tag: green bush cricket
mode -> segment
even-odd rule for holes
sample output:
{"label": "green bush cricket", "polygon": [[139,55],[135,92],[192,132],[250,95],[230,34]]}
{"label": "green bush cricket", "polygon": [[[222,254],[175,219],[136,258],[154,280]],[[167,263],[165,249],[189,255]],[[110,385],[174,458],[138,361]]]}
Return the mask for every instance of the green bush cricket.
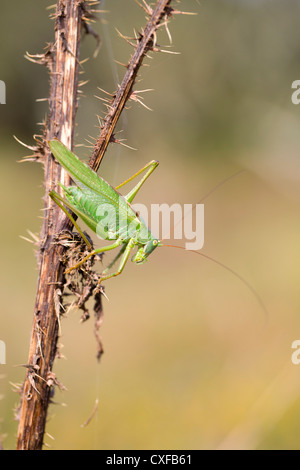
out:
{"label": "green bush cricket", "polygon": [[[90,243],[70,213],[64,206],[68,208],[82,220],[95,233],[104,240],[115,240],[113,244],[93,250],[77,264],[66,271],[68,273],[78,268],[91,257],[99,253],[105,252],[119,247],[120,251],[100,276],[100,282],[121,274],[133,249],[137,247],[137,251],[130,260],[138,264],[146,262],[149,255],[159,246],[177,248],[198,254],[224,268],[243,282],[256,298],[267,316],[267,310],[255,289],[241,276],[229,267],[209,256],[194,250],[187,250],[183,247],[164,244],[153,235],[143,220],[130,204],[144,183],[160,163],[154,160],[150,162],[128,179],[114,188],[82,161],[62,143],[56,139],[49,142],[51,152],[56,159],[69,174],[76,185],[67,187],[61,184],[65,198],[52,190],[49,194],[54,201],[68,216],[90,249]],[[125,196],[121,195],[118,190],[138,176],[146,172],[133,189]],[[107,273],[120,257],[121,259],[117,272]],[[219,183],[215,189],[221,185]]]}
{"label": "green bush cricket", "polygon": [[[115,240],[113,244],[95,250],[66,272],[69,272],[77,268],[91,256],[120,247],[120,251],[101,276],[101,282],[122,273],[132,250],[137,246],[137,253],[132,257],[132,261],[138,264],[144,263],[157,246],[161,245],[160,241],[152,235],[145,223],[131,205],[131,203],[141,187],[158,165],[157,161],[152,161],[127,180],[114,188],[91,169],[58,140],[50,140],[49,145],[52,153],[56,159],[69,174],[76,185],[66,187],[61,184],[65,199],[53,190],[49,194],[53,201],[60,206],[71,220],[89,247],[90,244],[70,213],[66,210],[64,206],[68,207],[71,211],[84,221],[87,226],[102,239]],[[126,196],[122,196],[117,190],[131,181],[145,171],[144,175],[136,185]],[[106,273],[121,256],[121,259],[118,270],[110,274]]]}

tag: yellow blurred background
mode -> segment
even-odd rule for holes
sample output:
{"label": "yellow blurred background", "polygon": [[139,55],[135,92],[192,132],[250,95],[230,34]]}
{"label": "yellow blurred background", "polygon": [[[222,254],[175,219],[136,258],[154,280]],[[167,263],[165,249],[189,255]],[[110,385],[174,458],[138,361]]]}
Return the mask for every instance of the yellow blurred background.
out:
{"label": "yellow blurred background", "polygon": [[[99,365],[96,360],[96,344],[93,334],[93,319],[80,325],[80,312],[74,310],[62,320],[61,349],[64,358],[56,361],[54,371],[68,391],[56,391],[48,420],[46,442],[53,449],[300,449],[300,367],[291,362],[293,340],[300,339],[299,253],[300,212],[300,108],[291,103],[292,82],[300,78],[299,1],[183,0],[179,6],[184,10],[196,12],[197,16],[177,16],[170,26],[173,40],[171,51],[179,51],[181,55],[155,54],[143,69],[136,90],[155,89],[143,96],[151,112],[134,103],[124,114],[118,128],[123,133],[117,135],[138,151],[111,144],[101,167],[101,174],[115,186],[155,157],[161,164],[138,195],[137,203],[196,203],[219,182],[241,169],[247,170],[217,190],[205,202],[205,245],[203,251],[236,271],[252,285],[263,300],[269,313],[267,321],[260,305],[245,285],[227,271],[199,256],[171,249],[157,249],[144,266],[128,263],[121,277],[105,282],[109,301],[104,300],[104,320],[101,331],[105,352]],[[48,95],[47,70],[24,59],[25,52],[40,53],[53,37],[53,21],[49,20],[49,1],[1,1],[0,79],[7,84],[7,103],[0,106],[1,272],[1,301],[0,340],[5,341],[7,349],[7,365],[0,365],[0,431],[5,449],[15,448],[17,425],[12,411],[20,401],[11,384],[23,382],[25,371],[19,365],[27,362],[37,276],[34,246],[21,239],[28,231],[39,234],[43,204],[43,173],[40,164],[16,162],[29,153],[13,139],[13,134],[30,145],[47,111],[46,103],[35,101]],[[93,95],[100,95],[99,87],[113,93],[125,70],[113,61],[127,62],[131,48],[119,38],[114,28],[129,36],[145,24],[144,13],[133,0],[109,0],[101,3],[107,11],[94,26],[101,37],[101,47],[97,58],[92,58],[96,45],[92,36],[83,38],[81,59],[90,58],[83,66],[82,79],[88,80],[78,111],[76,143],[81,145],[90,135],[97,137],[97,115],[105,108]],[[99,402],[98,414],[86,428],[80,427],[90,415],[97,398]],[[169,46],[167,34],[162,29],[159,38],[160,45]],[[79,147],[77,154],[88,159],[90,149]]]}

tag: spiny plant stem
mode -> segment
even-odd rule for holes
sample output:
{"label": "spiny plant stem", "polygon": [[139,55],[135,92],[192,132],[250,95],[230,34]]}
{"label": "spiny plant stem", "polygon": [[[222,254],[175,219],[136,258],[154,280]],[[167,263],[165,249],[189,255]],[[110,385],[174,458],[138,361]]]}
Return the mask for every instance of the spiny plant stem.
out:
{"label": "spiny plant stem", "polygon": [[[59,247],[53,243],[54,235],[59,232],[65,216],[56,205],[52,203],[48,195],[51,188],[59,182],[70,184],[69,177],[54,161],[46,143],[43,149],[45,197],[45,213],[40,236],[40,244],[38,256],[39,262],[39,273],[28,362],[26,367],[27,371],[22,391],[19,413],[19,424],[17,440],[17,450],[41,450],[43,443],[47,413],[50,397],[51,387],[57,383],[55,376],[52,372],[53,363],[57,352],[57,342],[59,331],[59,319],[63,280],[63,266],[61,262],[63,247]],[[67,146],[72,147],[77,103],[77,87],[79,48],[82,10],[81,3],[77,0],[57,0],[55,23],[55,46],[51,46],[45,58],[51,77],[48,124],[45,130],[45,142],[56,137],[64,141]]]}
{"label": "spiny plant stem", "polygon": [[169,6],[172,0],[159,0],[154,10],[151,12],[149,7],[150,16],[148,22],[138,38],[134,52],[127,66],[127,70],[121,84],[118,89],[105,118],[100,135],[95,145],[94,150],[89,162],[90,167],[97,171],[100,165],[102,159],[109,144],[113,139],[113,133],[122,111],[130,98],[137,75],[144,59],[147,53],[155,48],[155,34],[162,20],[169,17],[173,11]]}

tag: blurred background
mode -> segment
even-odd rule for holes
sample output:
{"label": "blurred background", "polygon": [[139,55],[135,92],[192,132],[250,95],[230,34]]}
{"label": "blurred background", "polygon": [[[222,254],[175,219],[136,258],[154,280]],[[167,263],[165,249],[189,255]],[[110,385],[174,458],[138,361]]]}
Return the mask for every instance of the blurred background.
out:
{"label": "blurred background", "polygon": [[[300,449],[300,367],[291,362],[293,340],[300,340],[299,244],[300,224],[300,107],[291,104],[292,81],[300,79],[300,0],[183,0],[179,6],[182,10],[196,12],[197,16],[176,16],[170,25],[173,41],[171,49],[181,55],[153,54],[142,71],[136,90],[154,89],[143,97],[152,112],[134,103],[123,115],[118,127],[127,143],[138,151],[111,144],[101,167],[101,175],[115,186],[154,158],[160,161],[160,166],[140,191],[137,203],[195,203],[221,181],[239,170],[247,170],[212,193],[205,201],[205,245],[203,251],[236,271],[253,286],[267,307],[268,319],[254,296],[244,284],[226,270],[202,257],[172,249],[157,249],[144,266],[128,263],[121,277],[106,282],[108,301],[104,299],[104,320],[101,331],[105,352],[99,365],[96,360],[96,342],[93,335],[93,319],[80,325],[80,312],[74,310],[62,320],[61,351],[64,357],[56,361],[54,371],[68,391],[56,391],[48,420],[46,442],[52,449]],[[17,425],[12,411],[20,401],[11,384],[23,382],[25,371],[20,365],[27,361],[37,277],[35,247],[19,237],[29,237],[27,230],[39,234],[43,204],[43,170],[38,163],[17,163],[29,152],[13,139],[13,134],[30,145],[47,111],[47,103],[35,101],[48,96],[48,70],[25,60],[24,53],[41,53],[54,36],[48,1],[1,0],[0,79],[7,83],[6,105],[0,105],[1,277],[0,339],[7,344],[7,365],[0,365],[0,431],[5,449],[15,448]],[[88,80],[78,111],[76,143],[81,144],[98,132],[96,115],[104,111],[97,86],[113,93],[125,72],[114,60],[126,63],[131,53],[131,47],[119,38],[115,28],[128,36],[145,24],[145,14],[133,0],[107,0],[100,6],[105,11],[93,27],[101,36],[101,48],[97,57],[92,58],[97,44],[92,36],[83,37],[81,59],[90,58],[82,67],[82,79]],[[80,427],[90,415],[96,399],[100,401],[98,412],[87,428]],[[159,44],[169,46],[168,35],[161,29]],[[77,154],[84,159],[89,157],[90,150],[79,146]]]}

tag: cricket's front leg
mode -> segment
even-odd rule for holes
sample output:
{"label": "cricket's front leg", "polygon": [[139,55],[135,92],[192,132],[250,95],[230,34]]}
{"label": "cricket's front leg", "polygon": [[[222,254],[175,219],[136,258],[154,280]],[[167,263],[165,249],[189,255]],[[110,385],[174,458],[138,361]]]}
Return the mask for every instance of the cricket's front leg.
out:
{"label": "cricket's front leg", "polygon": [[70,268],[68,268],[65,272],[68,274],[79,267],[83,264],[91,257],[97,254],[107,251],[111,250],[118,247],[122,242],[122,240],[117,240],[114,244],[94,250],[90,253],[88,255],[75,265]]}
{"label": "cricket's front leg", "polygon": [[127,262],[130,255],[131,250],[133,249],[136,244],[135,240],[131,239],[130,239],[126,247],[123,255],[118,269],[116,272],[112,273],[102,276],[101,277],[98,283],[98,288],[102,281],[115,277],[122,273],[123,270]]}

